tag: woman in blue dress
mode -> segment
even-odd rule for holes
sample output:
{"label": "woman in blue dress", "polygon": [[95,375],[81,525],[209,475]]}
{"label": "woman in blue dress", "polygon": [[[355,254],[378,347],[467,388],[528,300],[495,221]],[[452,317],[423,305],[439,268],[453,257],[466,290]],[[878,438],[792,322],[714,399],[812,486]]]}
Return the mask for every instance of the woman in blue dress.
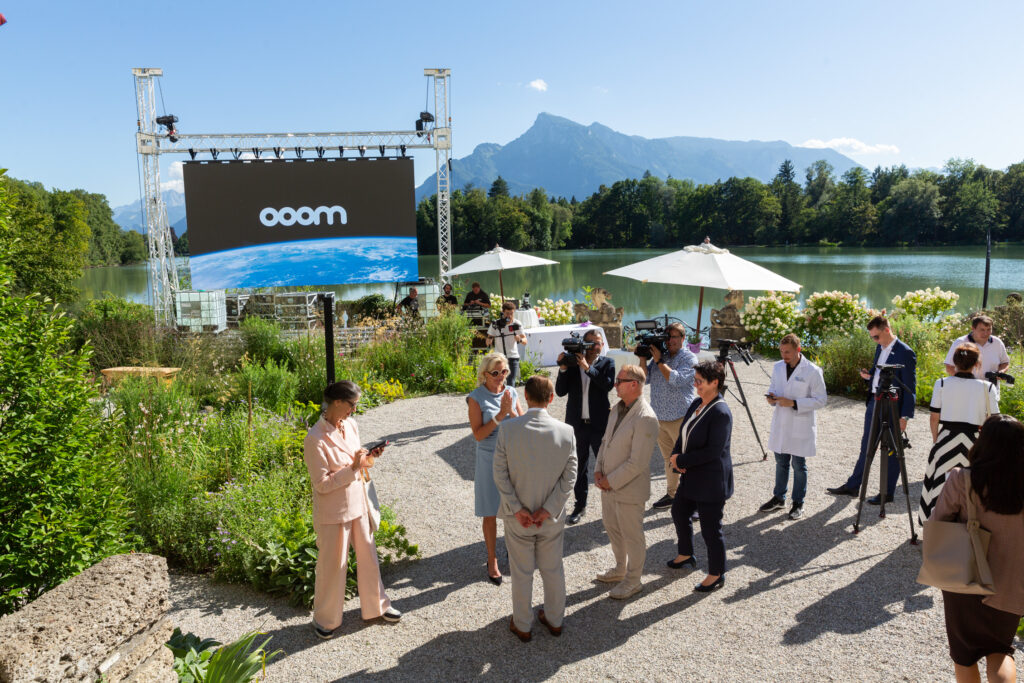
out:
{"label": "woman in blue dress", "polygon": [[487,574],[490,581],[496,585],[501,585],[502,575],[498,567],[496,555],[497,524],[496,519],[500,498],[493,476],[493,458],[499,424],[502,420],[524,414],[515,391],[504,383],[509,372],[508,361],[502,353],[492,353],[481,359],[478,374],[479,386],[467,396],[469,420],[476,446],[475,483],[475,515],[483,518],[482,526],[487,552]]}

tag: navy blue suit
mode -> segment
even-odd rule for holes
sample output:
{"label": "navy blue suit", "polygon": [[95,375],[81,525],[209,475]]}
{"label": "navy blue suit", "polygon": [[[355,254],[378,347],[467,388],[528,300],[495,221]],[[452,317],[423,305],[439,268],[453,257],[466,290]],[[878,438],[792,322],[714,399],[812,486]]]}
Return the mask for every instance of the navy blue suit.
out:
{"label": "navy blue suit", "polygon": [[685,451],[682,450],[682,432],[691,416],[702,403],[699,397],[689,407],[683,418],[680,436],[671,453],[678,453],[677,469],[684,470],[672,505],[672,516],[677,532],[679,555],[693,555],[693,530],[690,516],[696,510],[699,514],[701,532],[707,546],[710,575],[722,575],[725,570],[725,548],[722,524],[725,501],[733,494],[734,484],[730,447],[732,422],[731,412],[723,398],[708,406],[689,431]]}
{"label": "navy blue suit", "polygon": [[[898,338],[886,361],[887,364],[901,364],[905,367],[893,371],[893,375],[909,388],[909,392],[905,391],[895,383],[899,397],[900,417],[913,418],[916,400],[916,353]],[[866,404],[863,433],[859,457],[852,474],[845,484],[848,488],[859,489],[862,482],[872,416],[875,400],[874,394],[869,394]],[[894,455],[889,455],[887,463],[887,493],[890,497],[894,495],[899,475],[899,461]],[[883,347],[877,344],[872,367],[877,363]],[[894,429],[898,430],[898,425],[894,425]]]}
{"label": "navy blue suit", "polygon": [[568,396],[565,422],[573,427],[576,441],[577,455],[577,477],[574,487],[575,509],[581,510],[586,506],[589,480],[587,467],[591,453],[596,458],[608,422],[610,409],[609,392],[614,386],[615,366],[613,359],[600,355],[586,372],[590,381],[588,394],[589,422],[584,422],[582,416],[582,380],[579,366],[570,366],[567,370],[558,372],[555,385],[556,396]]}

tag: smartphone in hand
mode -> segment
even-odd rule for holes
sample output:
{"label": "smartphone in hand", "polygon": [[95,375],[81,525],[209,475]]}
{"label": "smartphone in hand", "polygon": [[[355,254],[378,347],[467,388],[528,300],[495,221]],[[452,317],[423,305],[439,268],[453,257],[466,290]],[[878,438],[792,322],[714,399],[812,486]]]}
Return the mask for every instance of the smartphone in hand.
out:
{"label": "smartphone in hand", "polygon": [[370,452],[372,452],[379,448],[383,448],[389,445],[390,441],[388,439],[384,439],[372,444],[364,447]]}

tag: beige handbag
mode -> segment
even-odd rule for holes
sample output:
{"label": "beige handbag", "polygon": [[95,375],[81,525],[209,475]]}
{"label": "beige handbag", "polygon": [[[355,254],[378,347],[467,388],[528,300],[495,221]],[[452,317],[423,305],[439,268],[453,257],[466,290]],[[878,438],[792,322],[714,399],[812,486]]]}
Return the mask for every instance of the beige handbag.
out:
{"label": "beige handbag", "polygon": [[993,580],[987,559],[987,554],[991,533],[981,528],[977,518],[977,510],[973,499],[974,494],[968,477],[966,482],[968,522],[952,522],[929,519],[924,522],[923,559],[917,582],[951,592],[966,594],[991,595],[995,593]]}

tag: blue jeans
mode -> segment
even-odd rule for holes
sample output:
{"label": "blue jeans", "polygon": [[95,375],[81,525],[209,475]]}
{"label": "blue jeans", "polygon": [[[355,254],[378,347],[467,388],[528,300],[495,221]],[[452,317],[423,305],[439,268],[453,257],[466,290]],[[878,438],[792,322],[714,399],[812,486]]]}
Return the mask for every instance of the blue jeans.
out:
{"label": "blue jeans", "polygon": [[803,505],[807,486],[807,475],[806,458],[783,453],[775,453],[776,465],[776,477],[773,495],[777,498],[784,501],[786,496],[791,460],[793,469],[793,491],[792,500],[794,504]]}
{"label": "blue jeans", "polygon": [[[865,413],[864,424],[860,453],[853,472],[845,484],[846,486],[859,492],[864,474],[864,469],[870,429],[873,412],[873,400],[868,402]],[[900,475],[899,461],[894,455],[887,455],[887,496],[893,497]],[[878,450],[877,457],[884,457],[885,448],[883,444]]]}

